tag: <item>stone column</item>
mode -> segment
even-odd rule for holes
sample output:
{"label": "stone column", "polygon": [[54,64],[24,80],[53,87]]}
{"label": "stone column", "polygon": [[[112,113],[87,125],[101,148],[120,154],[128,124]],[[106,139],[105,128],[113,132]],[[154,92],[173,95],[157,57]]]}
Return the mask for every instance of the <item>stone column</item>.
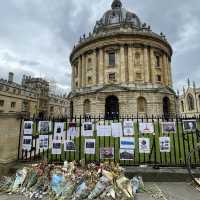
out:
{"label": "stone column", "polygon": [[103,85],[104,81],[104,52],[102,48],[101,48],[99,52],[99,85]]}
{"label": "stone column", "polygon": [[74,84],[75,80],[75,72],[74,65],[72,65],[72,69],[71,82],[71,86],[73,91],[75,88],[75,82]]}
{"label": "stone column", "polygon": [[167,64],[168,74],[169,86],[172,87],[172,75],[171,66],[171,62],[170,62],[168,57],[166,55]]}
{"label": "stone column", "polygon": [[164,71],[165,77],[164,75],[165,81],[165,83],[168,87],[169,83],[169,79],[167,78],[169,78],[168,71],[167,58],[165,54],[163,56],[163,61],[164,67],[163,65],[164,69]]}
{"label": "stone column", "polygon": [[147,83],[149,82],[150,78],[149,66],[148,55],[148,49],[146,46],[144,49],[144,82]]}
{"label": "stone column", "polygon": [[150,52],[150,57],[151,63],[150,61],[151,65],[151,70],[150,68],[151,71],[152,78],[151,76],[152,79],[152,83],[153,83],[157,82],[155,80],[155,60],[154,55],[154,51],[151,47]]}
{"label": "stone column", "polygon": [[82,55],[82,87],[85,87],[86,85],[86,56],[84,55]]}
{"label": "stone column", "polygon": [[134,66],[133,59],[132,46],[129,46],[128,49],[128,70],[129,78],[129,82],[132,83],[134,82]]}
{"label": "stone column", "polygon": [[125,78],[125,53],[124,49],[125,51],[124,46],[121,46],[120,49],[120,69],[121,79],[121,83],[125,83],[126,79]]}
{"label": "stone column", "polygon": [[79,56],[78,67],[78,87],[81,88],[82,86],[82,61],[81,56]]}

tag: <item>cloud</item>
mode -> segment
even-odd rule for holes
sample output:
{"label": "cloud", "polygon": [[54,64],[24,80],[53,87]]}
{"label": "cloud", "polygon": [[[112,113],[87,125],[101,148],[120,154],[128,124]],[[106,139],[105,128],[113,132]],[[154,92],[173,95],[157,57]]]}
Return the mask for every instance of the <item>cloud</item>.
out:
{"label": "cloud", "polygon": [[[100,19],[104,12],[109,9],[112,1],[102,0],[101,1],[95,0],[36,0],[32,1],[24,0],[9,0],[1,2],[0,13],[0,62],[1,76],[6,79],[8,71],[14,71],[18,83],[24,73],[33,76],[41,76],[57,82],[57,86],[63,90],[69,92],[71,80],[70,79],[71,69],[69,61],[69,56],[74,44],[78,41],[80,36],[93,30],[95,22]],[[189,76],[191,80],[195,80],[200,87],[200,80],[197,73],[199,70],[198,52],[200,51],[199,37],[200,33],[200,2],[197,0],[171,0],[165,1],[155,0],[141,1],[123,0],[124,6],[138,15],[142,22],[146,22],[151,25],[152,29],[156,32],[164,32],[166,35],[174,50],[173,61],[173,73],[174,87],[179,88],[186,81]]]}

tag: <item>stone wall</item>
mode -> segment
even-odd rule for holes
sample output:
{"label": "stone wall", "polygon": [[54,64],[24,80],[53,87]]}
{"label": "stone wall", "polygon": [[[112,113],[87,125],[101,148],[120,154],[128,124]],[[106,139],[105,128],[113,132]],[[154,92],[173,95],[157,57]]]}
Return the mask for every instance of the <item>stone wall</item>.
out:
{"label": "stone wall", "polygon": [[20,130],[21,118],[19,114],[10,114],[6,113],[8,114],[0,114],[0,164],[5,164],[10,163],[17,160],[18,156],[18,147],[20,134]]}

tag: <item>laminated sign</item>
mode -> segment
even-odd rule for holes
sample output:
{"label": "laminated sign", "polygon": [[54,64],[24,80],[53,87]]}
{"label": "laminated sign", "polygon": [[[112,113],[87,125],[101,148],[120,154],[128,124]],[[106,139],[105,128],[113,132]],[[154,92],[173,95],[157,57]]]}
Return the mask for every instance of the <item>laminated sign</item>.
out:
{"label": "laminated sign", "polygon": [[162,132],[165,133],[176,132],[176,123],[174,122],[163,122],[162,125]]}
{"label": "laminated sign", "polygon": [[75,122],[71,122],[68,124],[67,137],[67,138],[72,137],[73,138],[78,136],[76,127],[76,123]]}
{"label": "laminated sign", "polygon": [[48,143],[49,139],[49,136],[47,135],[40,135],[39,138],[39,145],[40,151],[45,150],[49,149],[48,148],[49,142]]}
{"label": "laminated sign", "polygon": [[32,135],[33,131],[33,122],[31,121],[24,121],[24,135]]}
{"label": "laminated sign", "polygon": [[89,137],[93,136],[93,126],[92,122],[85,122],[83,123],[82,132],[82,136]]}
{"label": "laminated sign", "polygon": [[147,133],[154,133],[154,127],[153,123],[139,123],[139,129],[140,133],[144,134]]}
{"label": "laminated sign", "polygon": [[38,130],[40,134],[49,134],[47,133],[51,132],[52,129],[51,128],[52,126],[50,121],[40,121],[39,123]]}
{"label": "laminated sign", "polygon": [[123,136],[122,128],[122,124],[120,123],[112,123],[112,136],[115,137],[119,137]]}
{"label": "laminated sign", "polygon": [[95,141],[96,143],[95,139],[85,139],[85,154],[90,154],[94,155],[95,153]]}
{"label": "laminated sign", "polygon": [[30,151],[32,147],[32,136],[23,136],[23,142],[22,149],[25,150]]}
{"label": "laminated sign", "polygon": [[97,125],[97,136],[111,136],[111,126],[109,125]]}
{"label": "laminated sign", "polygon": [[148,138],[139,138],[139,153],[150,153],[150,139]]}
{"label": "laminated sign", "polygon": [[76,147],[74,141],[72,140],[65,140],[64,143],[64,151],[76,151]]}
{"label": "laminated sign", "polygon": [[130,136],[134,135],[134,125],[133,121],[124,121],[123,125],[124,129],[124,136]]}
{"label": "laminated sign", "polygon": [[64,123],[62,122],[55,122],[54,127],[54,139],[61,140],[64,138]]}
{"label": "laminated sign", "polygon": [[52,154],[55,155],[60,155],[62,150],[61,149],[61,141],[59,140],[53,140],[52,145]]}
{"label": "laminated sign", "polygon": [[169,154],[170,150],[170,137],[161,137],[159,138],[160,144],[160,152],[168,152]]}

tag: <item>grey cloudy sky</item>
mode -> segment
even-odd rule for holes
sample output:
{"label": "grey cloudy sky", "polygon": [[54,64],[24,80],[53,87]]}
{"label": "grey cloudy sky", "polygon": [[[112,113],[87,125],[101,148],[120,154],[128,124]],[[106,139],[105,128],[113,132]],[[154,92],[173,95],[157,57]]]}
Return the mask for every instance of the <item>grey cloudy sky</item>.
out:
{"label": "grey cloudy sky", "polygon": [[[70,91],[70,78],[71,70],[69,62],[69,55],[74,43],[78,41],[81,34],[91,32],[95,23],[111,5],[112,0],[0,0],[1,3],[0,8],[0,77],[6,78],[9,71],[15,72],[15,80],[19,81],[22,75],[26,74],[34,76],[41,76],[57,82],[59,87],[67,91]],[[141,21],[151,25],[152,29],[157,33],[164,32],[166,35],[174,50],[173,60],[172,64],[173,68],[174,89],[181,88],[186,82],[187,78],[196,81],[198,86],[200,86],[200,64],[199,60],[200,54],[200,0],[194,0],[122,0],[125,7],[134,12],[140,17]]]}

